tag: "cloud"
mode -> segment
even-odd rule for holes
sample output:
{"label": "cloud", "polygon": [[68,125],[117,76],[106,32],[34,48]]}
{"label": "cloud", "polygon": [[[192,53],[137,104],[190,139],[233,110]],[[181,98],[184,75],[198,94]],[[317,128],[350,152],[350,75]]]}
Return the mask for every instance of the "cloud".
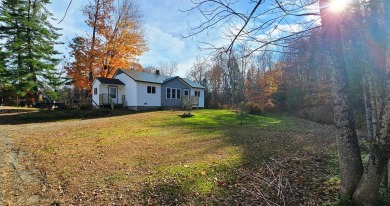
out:
{"label": "cloud", "polygon": [[150,65],[156,65],[160,61],[172,61],[170,60],[176,61],[182,57],[185,49],[185,44],[181,37],[176,37],[169,33],[161,30],[160,28],[152,26],[147,24],[143,27],[145,28],[146,39],[149,47],[149,51],[145,52],[140,59],[140,63],[145,66]]}

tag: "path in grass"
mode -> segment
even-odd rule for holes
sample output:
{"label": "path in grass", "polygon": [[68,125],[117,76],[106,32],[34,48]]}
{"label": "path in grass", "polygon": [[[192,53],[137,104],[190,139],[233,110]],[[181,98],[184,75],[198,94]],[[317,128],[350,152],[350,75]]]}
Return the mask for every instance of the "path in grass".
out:
{"label": "path in grass", "polygon": [[[14,138],[9,136],[9,132],[14,129],[12,127],[1,125],[0,136],[0,169],[1,173],[0,180],[0,205],[36,205],[39,201],[39,197],[33,188],[38,188],[40,183],[29,168],[27,168],[25,164],[20,161],[24,154],[17,150],[14,144]],[[7,117],[13,114],[22,112],[23,114],[26,110],[19,111],[12,108],[0,107],[0,116],[4,117],[7,121]],[[1,124],[6,121],[0,121]]]}
{"label": "path in grass", "polygon": [[[39,179],[40,187],[34,191],[39,197],[40,204],[54,204],[101,205],[130,203],[135,205],[140,204],[172,204],[176,203],[187,204],[196,204],[212,197],[227,197],[231,192],[229,188],[238,179],[237,171],[243,168],[261,168],[264,162],[274,158],[293,158],[310,157],[313,153],[327,155],[334,141],[332,127],[279,115],[256,116],[246,115],[241,126],[239,117],[233,111],[221,110],[201,110],[192,112],[196,115],[190,119],[177,117],[181,112],[168,111],[143,113],[103,118],[96,117],[84,120],[58,117],[61,121],[57,122],[54,117],[44,123],[33,123],[34,116],[18,117],[23,125],[2,123],[6,133],[14,143],[13,149],[23,154],[23,162]],[[37,112],[37,116],[41,118],[46,114]],[[55,112],[46,115],[62,115]],[[23,118],[29,119],[23,122]]]}

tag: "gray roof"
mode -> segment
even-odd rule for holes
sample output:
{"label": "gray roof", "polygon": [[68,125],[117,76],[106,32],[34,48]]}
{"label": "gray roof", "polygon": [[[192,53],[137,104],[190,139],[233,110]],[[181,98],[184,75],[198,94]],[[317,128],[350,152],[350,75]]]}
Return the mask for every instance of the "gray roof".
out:
{"label": "gray roof", "polygon": [[194,88],[198,88],[205,89],[205,87],[201,85],[186,78],[180,78],[184,81],[190,86]]}
{"label": "gray roof", "polygon": [[103,84],[119,85],[126,85],[123,82],[118,79],[106,78],[100,77],[95,78]]}
{"label": "gray roof", "polygon": [[160,84],[162,84],[176,78],[178,78],[182,80],[191,87],[194,88],[199,88],[204,89],[205,87],[190,80],[186,78],[182,78],[178,76],[174,77],[172,77],[161,75],[154,74],[150,73],[142,72],[132,70],[118,69],[116,75],[123,73],[127,74],[130,77],[136,81],[153,83]]}
{"label": "gray roof", "polygon": [[161,75],[153,74],[149,73],[130,70],[119,69],[117,73],[117,74],[124,73],[126,74],[136,81],[147,82],[161,84],[167,79],[171,77]]}

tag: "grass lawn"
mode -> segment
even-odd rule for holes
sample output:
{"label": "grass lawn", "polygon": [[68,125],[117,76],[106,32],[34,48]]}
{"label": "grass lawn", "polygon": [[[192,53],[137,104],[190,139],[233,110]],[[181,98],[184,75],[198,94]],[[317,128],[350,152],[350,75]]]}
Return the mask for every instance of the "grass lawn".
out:
{"label": "grass lawn", "polygon": [[194,117],[180,118],[181,111],[161,111],[131,114],[101,110],[97,113],[77,115],[59,111],[35,112],[13,116],[17,120],[0,122],[8,127],[8,135],[13,138],[18,151],[23,154],[23,161],[31,171],[35,171],[41,185],[32,192],[40,196],[40,204],[115,205],[151,205],[174,204],[186,205],[251,204],[263,205],[274,203],[280,204],[319,203],[330,204],[337,191],[337,181],[329,181],[332,174],[327,169],[328,159],[334,150],[335,135],[333,127],[281,115],[269,114],[259,116],[245,115],[241,125],[240,118],[235,112],[227,110],[193,110]]}

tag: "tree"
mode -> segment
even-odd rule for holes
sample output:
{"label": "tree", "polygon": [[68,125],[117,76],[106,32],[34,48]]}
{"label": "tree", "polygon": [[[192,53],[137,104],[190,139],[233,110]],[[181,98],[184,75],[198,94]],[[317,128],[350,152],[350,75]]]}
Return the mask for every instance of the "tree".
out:
{"label": "tree", "polygon": [[[142,21],[139,7],[135,1],[129,0],[118,1],[118,5],[112,0],[94,0],[83,8],[83,12],[87,19],[86,24],[93,29],[86,37],[76,37],[78,43],[74,41],[70,43],[73,57],[77,52],[84,56],[77,59],[72,59],[68,65],[69,76],[74,79],[75,85],[85,87],[85,79],[89,80],[88,90],[90,91],[93,77],[112,77],[118,68],[143,70],[137,62],[137,57],[147,50],[142,28]],[[82,71],[81,74],[76,72],[71,71]],[[75,43],[83,45],[75,46]],[[75,82],[81,80],[80,84]],[[80,51],[75,51],[76,48]]]}
{"label": "tree", "polygon": [[46,86],[53,87],[60,81],[55,68],[59,61],[54,55],[60,54],[54,49],[54,45],[59,37],[58,28],[53,27],[48,20],[52,15],[44,6],[51,2],[47,0],[4,0],[1,5],[1,14],[0,21],[3,25],[2,34],[5,38],[4,48],[7,54],[6,60],[8,73],[10,75],[12,84],[15,85],[16,92],[19,96],[23,96],[29,93],[33,93],[35,101],[38,101],[38,91]]}
{"label": "tree", "polygon": [[232,100],[231,104],[235,107],[237,107],[240,103],[245,101],[244,98],[244,90],[245,92],[244,85],[244,78],[242,74],[238,65],[237,59],[234,56],[229,58],[228,67],[228,73],[229,83],[231,91],[230,90],[231,96],[231,100]]}
{"label": "tree", "polygon": [[207,59],[201,57],[197,57],[187,76],[194,81],[200,84],[206,77],[206,74],[208,70],[209,65],[208,64]]}
{"label": "tree", "polygon": [[340,28],[340,24],[339,26],[341,16],[335,14],[329,10],[328,6],[331,2],[326,0],[321,0],[320,3],[323,31],[323,42],[322,46],[326,54],[328,65],[331,72],[332,92],[335,123],[338,134],[337,139],[339,154],[339,158],[341,182],[340,190],[341,196],[351,197],[358,186],[360,177],[363,171],[363,167],[357,137],[354,119],[350,101],[350,93],[346,66],[344,62],[344,57],[341,39]]}
{"label": "tree", "polygon": [[156,70],[160,70],[159,71],[161,75],[169,76],[173,76],[177,73],[178,69],[178,65],[177,62],[171,60],[170,62],[161,62],[163,61],[158,62],[158,67],[157,65]]}
{"label": "tree", "polygon": [[64,69],[66,70],[68,75],[72,77],[73,81],[73,85],[78,89],[82,89],[87,90],[89,87],[90,82],[89,75],[89,61],[87,53],[88,51],[88,46],[86,41],[85,38],[81,37],[76,37],[72,39],[68,46],[72,49],[71,50],[70,57],[74,59],[76,61],[68,62]]}
{"label": "tree", "polygon": [[[92,32],[85,37],[76,37],[77,41],[70,42],[73,57],[77,52],[79,56],[73,62],[67,65],[71,68],[67,71],[71,71],[68,75],[76,81],[83,81],[74,85],[88,87],[89,91],[94,77],[112,77],[118,68],[141,70],[137,61],[137,57],[147,50],[146,44],[141,26],[142,22],[139,7],[135,1],[129,0],[125,0],[121,1],[116,4],[113,0],[94,0],[84,7],[83,12],[87,19],[87,25],[92,28]],[[85,78],[89,79],[89,85],[86,85]],[[77,70],[83,74],[72,72]],[[80,79],[80,75],[85,77]]]}

